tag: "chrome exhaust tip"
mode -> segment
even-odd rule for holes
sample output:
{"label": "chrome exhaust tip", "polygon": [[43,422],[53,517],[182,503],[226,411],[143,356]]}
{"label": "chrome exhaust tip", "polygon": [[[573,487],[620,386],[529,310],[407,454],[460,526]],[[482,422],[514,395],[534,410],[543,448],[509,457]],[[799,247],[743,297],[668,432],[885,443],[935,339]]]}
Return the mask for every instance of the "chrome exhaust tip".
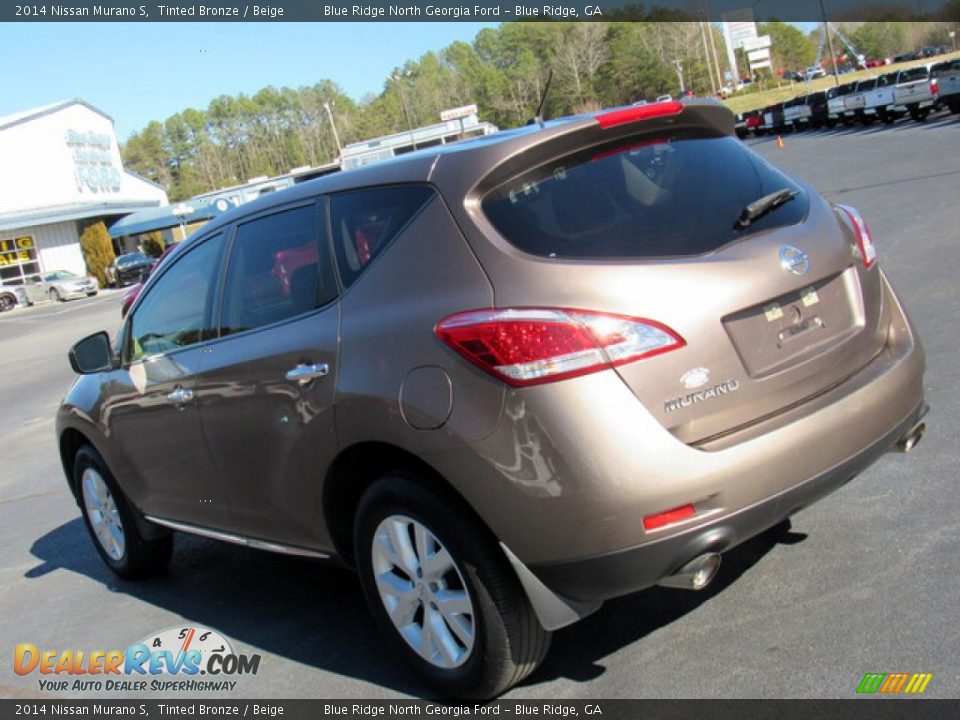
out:
{"label": "chrome exhaust tip", "polygon": [[721,557],[719,553],[707,553],[696,558],[685,565],[676,573],[660,580],[657,584],[664,587],[694,590],[701,590],[711,583],[716,575],[720,565]]}
{"label": "chrome exhaust tip", "polygon": [[895,446],[896,451],[904,453],[909,453],[919,442],[925,432],[926,428],[925,423],[919,423],[909,431],[899,440]]}

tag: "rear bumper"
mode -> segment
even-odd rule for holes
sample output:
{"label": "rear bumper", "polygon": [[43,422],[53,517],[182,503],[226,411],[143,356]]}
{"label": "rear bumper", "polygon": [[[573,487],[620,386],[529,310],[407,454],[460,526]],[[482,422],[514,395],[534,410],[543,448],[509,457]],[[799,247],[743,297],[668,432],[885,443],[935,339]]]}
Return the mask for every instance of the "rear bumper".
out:
{"label": "rear bumper", "polygon": [[[614,371],[597,373],[557,384],[507,391],[500,426],[485,439],[421,456],[465,498],[491,530],[548,589],[570,600],[593,601],[625,594],[656,583],[702,552],[728,549],[771,526],[849,480],[895,443],[923,411],[924,352],[897,298],[881,274],[885,307],[886,344],[871,361],[835,386],[795,406],[742,427],[689,444],[678,439],[653,417]],[[642,524],[645,516],[690,504],[695,507],[695,516],[665,527],[647,530]]]}
{"label": "rear bumper", "polygon": [[643,589],[674,573],[693,558],[703,554],[724,552],[774,526],[803,508],[812,504],[845,484],[885,453],[916,425],[927,412],[927,405],[923,402],[884,436],[846,460],[811,478],[782,492],[723,517],[712,520],[667,537],[631,549],[565,562],[531,566],[530,570],[552,591],[566,598],[580,602],[602,601]]}

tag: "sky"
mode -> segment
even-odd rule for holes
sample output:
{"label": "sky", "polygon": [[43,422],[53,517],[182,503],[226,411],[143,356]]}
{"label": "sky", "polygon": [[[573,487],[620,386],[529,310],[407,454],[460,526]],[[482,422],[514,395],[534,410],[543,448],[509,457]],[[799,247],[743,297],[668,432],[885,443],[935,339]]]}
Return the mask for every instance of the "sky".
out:
{"label": "sky", "polygon": [[458,40],[470,42],[487,23],[336,23],[36,23],[0,24],[0,117],[69,98],[81,98],[112,117],[121,143],[152,120],[161,121],[189,107],[204,109],[217,95],[253,94],[267,85],[300,87],[330,78],[356,101],[368,93],[379,94],[391,70],[432,50],[439,50]]}
{"label": "sky", "polygon": [[[382,92],[387,75],[406,61],[443,48],[458,40],[471,42],[480,30],[496,24],[460,22],[392,23],[2,23],[0,31],[0,117],[71,98],[81,98],[112,117],[121,143],[152,120],[161,121],[188,108],[206,109],[212,99],[220,95],[252,94],[269,85],[299,87],[330,78],[355,100]],[[806,31],[815,23],[796,23]]]}

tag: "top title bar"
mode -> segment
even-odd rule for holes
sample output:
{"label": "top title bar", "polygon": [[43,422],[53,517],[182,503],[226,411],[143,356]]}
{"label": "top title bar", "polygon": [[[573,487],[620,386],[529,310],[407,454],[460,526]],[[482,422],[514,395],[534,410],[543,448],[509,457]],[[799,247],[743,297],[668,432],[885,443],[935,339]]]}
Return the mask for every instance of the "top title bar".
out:
{"label": "top title bar", "polygon": [[[115,0],[64,0],[53,2],[3,3],[0,9],[0,22],[302,22],[356,21],[389,22],[459,21],[472,22],[546,21],[678,21],[701,20],[721,21],[749,7],[756,20],[823,21],[819,0],[713,0],[708,4],[702,0],[655,0],[647,4],[628,0],[465,0],[412,0],[349,2],[342,0],[264,0],[257,2],[222,0],[170,0],[164,3]],[[823,0],[829,21],[908,20],[960,22],[960,4],[955,0]]]}

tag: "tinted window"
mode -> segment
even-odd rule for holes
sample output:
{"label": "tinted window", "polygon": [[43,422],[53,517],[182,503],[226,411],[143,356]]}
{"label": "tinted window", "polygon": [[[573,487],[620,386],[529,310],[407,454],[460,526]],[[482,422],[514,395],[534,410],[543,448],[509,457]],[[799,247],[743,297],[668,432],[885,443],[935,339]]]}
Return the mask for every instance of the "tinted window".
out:
{"label": "tinted window", "polygon": [[118,257],[115,263],[119,266],[131,265],[141,263],[149,262],[149,259],[144,255],[140,253],[129,254]]}
{"label": "tinted window", "polygon": [[843,85],[832,89],[828,91],[828,98],[833,98],[843,96],[852,92],[854,88],[853,83],[848,85]]}
{"label": "tinted window", "polygon": [[931,77],[942,77],[942,76],[960,71],[960,58],[958,58],[953,60],[938,64],[931,69]]}
{"label": "tinted window", "polygon": [[69,271],[55,271],[44,276],[44,280],[48,282],[52,282],[64,280],[79,279],[79,276]]}
{"label": "tinted window", "polygon": [[909,70],[902,71],[900,74],[898,84],[900,84],[915,81],[927,78],[929,74],[928,68],[920,66],[922,67],[913,68]]}
{"label": "tinted window", "polygon": [[231,254],[225,287],[221,335],[241,332],[284,320],[310,311],[332,300],[337,295],[332,269],[326,250],[326,242],[322,237],[315,204],[286,210],[239,225]]}
{"label": "tinted window", "polygon": [[218,234],[176,258],[152,287],[131,316],[127,357],[130,362],[152,355],[171,352],[206,339],[210,336],[208,319],[213,298],[224,236]]}
{"label": "tinted window", "polygon": [[487,217],[505,238],[525,252],[548,257],[646,257],[692,255],[711,251],[746,234],[801,221],[806,214],[807,200],[803,194],[756,220],[745,231],[733,227],[746,205],[765,195],[784,188],[799,191],[799,187],[732,137],[702,139],[652,140],[631,145],[584,150],[535,169],[510,180],[487,195],[482,204]]}
{"label": "tinted window", "polygon": [[431,187],[423,185],[409,185],[366,189],[339,194],[331,198],[331,223],[335,250],[343,284],[347,287],[359,276],[363,269],[406,225],[411,219],[435,195]]}

